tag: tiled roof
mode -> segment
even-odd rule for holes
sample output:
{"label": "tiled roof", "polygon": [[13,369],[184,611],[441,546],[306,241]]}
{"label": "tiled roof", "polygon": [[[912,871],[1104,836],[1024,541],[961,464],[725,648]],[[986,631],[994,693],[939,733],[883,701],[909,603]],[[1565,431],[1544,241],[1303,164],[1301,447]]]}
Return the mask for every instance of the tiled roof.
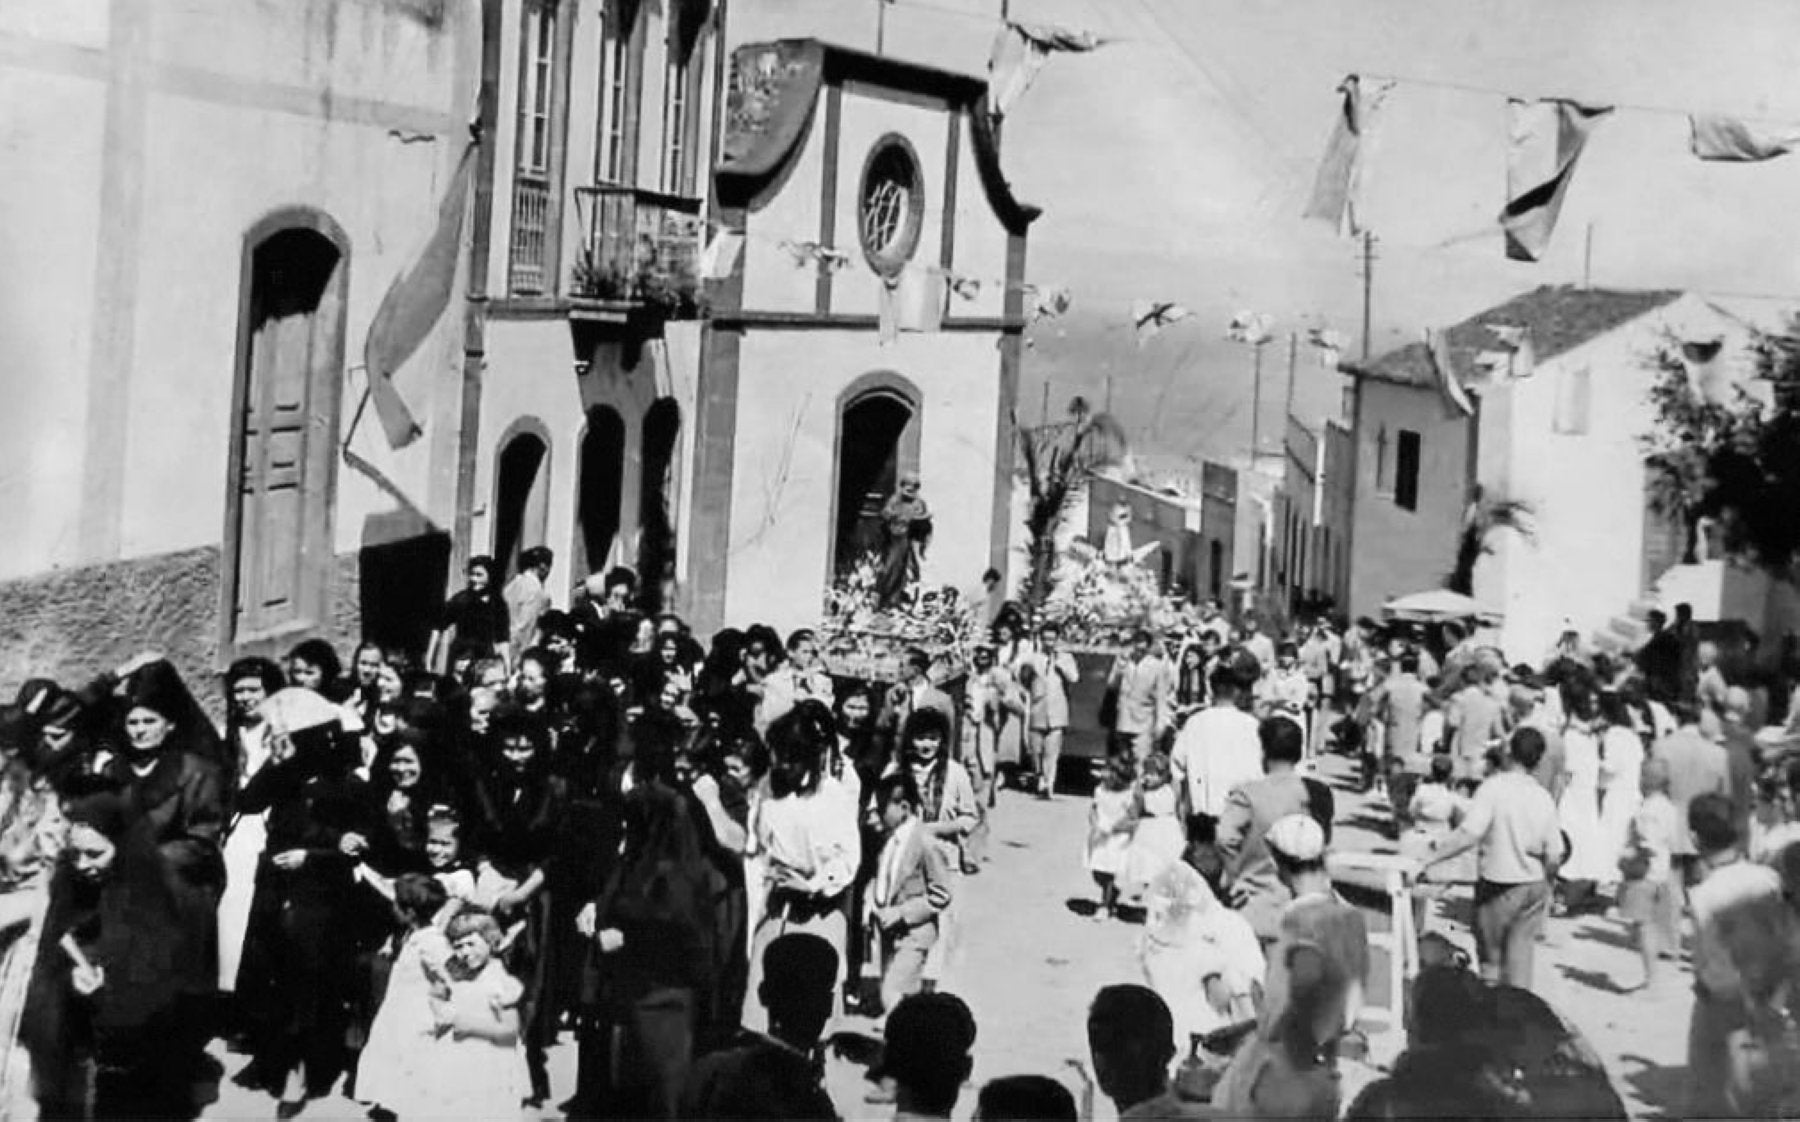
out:
{"label": "tiled roof", "polygon": [[[1481,352],[1503,349],[1503,343],[1488,327],[1492,326],[1521,326],[1527,328],[1534,357],[1538,362],[1554,357],[1682,297],[1679,290],[1640,291],[1578,288],[1573,286],[1544,286],[1480,313],[1447,329],[1447,350],[1452,364],[1465,379],[1474,371],[1474,358]],[[1436,375],[1426,344],[1417,341],[1382,355],[1366,364],[1346,364],[1350,372],[1384,381],[1416,385],[1432,385]]]}

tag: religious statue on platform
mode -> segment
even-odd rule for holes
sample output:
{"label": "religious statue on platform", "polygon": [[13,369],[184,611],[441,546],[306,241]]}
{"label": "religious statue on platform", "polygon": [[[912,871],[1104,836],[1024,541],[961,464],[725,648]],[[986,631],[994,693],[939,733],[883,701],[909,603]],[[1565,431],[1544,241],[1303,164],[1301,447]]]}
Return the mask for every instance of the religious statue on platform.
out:
{"label": "religious statue on platform", "polygon": [[932,533],[932,520],[928,506],[920,496],[921,480],[917,472],[906,472],[899,477],[897,492],[888,498],[881,512],[883,543],[882,560],[877,582],[879,601],[884,608],[894,605],[907,587],[920,579],[923,557]]}

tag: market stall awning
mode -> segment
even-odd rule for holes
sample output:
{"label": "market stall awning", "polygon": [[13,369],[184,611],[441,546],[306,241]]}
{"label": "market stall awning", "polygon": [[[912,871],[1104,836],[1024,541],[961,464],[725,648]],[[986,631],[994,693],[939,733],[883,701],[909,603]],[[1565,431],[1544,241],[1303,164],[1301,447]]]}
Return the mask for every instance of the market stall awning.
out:
{"label": "market stall awning", "polygon": [[1498,623],[1503,615],[1482,605],[1472,597],[1442,589],[1438,589],[1403,596],[1387,602],[1383,607],[1383,613],[1390,618],[1410,622],[1439,622],[1473,619],[1486,623]]}

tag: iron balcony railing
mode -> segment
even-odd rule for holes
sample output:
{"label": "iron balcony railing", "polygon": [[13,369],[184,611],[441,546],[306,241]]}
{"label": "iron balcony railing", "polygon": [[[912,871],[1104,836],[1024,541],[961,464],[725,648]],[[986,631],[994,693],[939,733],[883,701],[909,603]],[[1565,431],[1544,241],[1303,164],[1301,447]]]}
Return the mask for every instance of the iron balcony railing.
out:
{"label": "iron balcony railing", "polygon": [[700,199],[666,194],[629,186],[595,185],[576,188],[576,202],[582,228],[582,240],[571,280],[571,297],[639,305],[670,318],[692,318],[697,312],[700,287],[699,264],[703,227]]}

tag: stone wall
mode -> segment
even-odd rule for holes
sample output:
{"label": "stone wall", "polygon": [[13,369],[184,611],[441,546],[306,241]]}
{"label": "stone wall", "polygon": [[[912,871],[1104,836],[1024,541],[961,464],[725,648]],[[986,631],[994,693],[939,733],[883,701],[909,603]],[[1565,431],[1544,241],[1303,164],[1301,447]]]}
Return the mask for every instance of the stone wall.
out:
{"label": "stone wall", "polygon": [[[175,664],[200,700],[218,714],[222,697],[217,678],[226,661],[219,649],[220,550],[216,547],[201,548],[106,564],[63,569],[31,577],[0,582],[0,702],[10,702],[19,685],[29,677],[48,677],[75,686],[143,651],[158,650]],[[361,632],[361,561],[355,553],[335,558],[331,616],[323,633],[347,659]]]}

